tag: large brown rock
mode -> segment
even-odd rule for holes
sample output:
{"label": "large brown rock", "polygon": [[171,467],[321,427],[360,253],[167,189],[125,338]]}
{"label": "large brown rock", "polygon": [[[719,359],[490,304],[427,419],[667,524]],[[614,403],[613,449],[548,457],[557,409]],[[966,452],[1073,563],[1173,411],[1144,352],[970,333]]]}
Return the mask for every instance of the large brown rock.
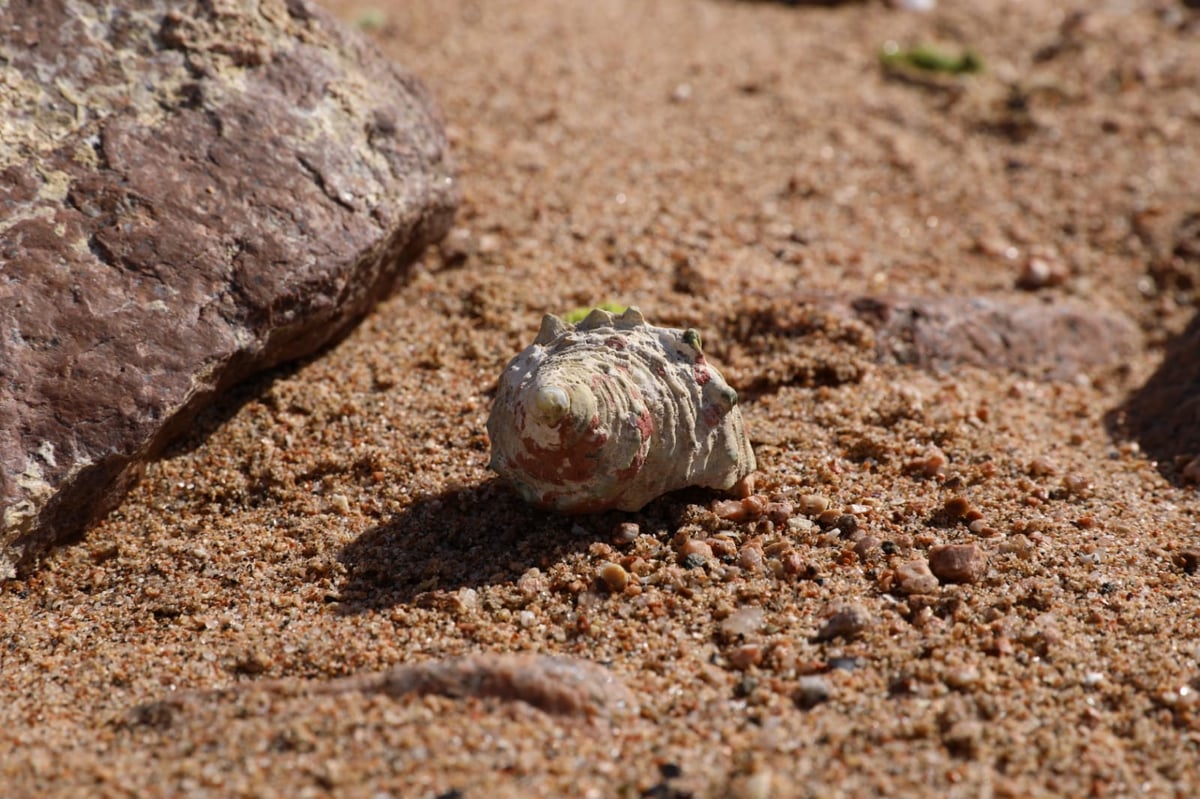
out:
{"label": "large brown rock", "polygon": [[255,2],[124,0],[103,4],[44,0],[0,4],[0,576],[9,576],[51,542],[79,530],[117,502],[138,468],[217,392],[251,372],[311,352],[346,330],[451,221],[458,196],[439,119],[422,87],[306,0],[259,0]]}

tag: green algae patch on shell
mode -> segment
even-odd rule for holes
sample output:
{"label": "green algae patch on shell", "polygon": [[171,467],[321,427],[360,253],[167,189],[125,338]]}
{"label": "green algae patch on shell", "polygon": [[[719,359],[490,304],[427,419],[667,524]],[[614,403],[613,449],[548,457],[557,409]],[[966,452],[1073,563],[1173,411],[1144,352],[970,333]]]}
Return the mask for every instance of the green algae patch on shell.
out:
{"label": "green algae patch on shell", "polygon": [[698,331],[649,326],[638,309],[632,306],[619,314],[598,308],[574,325],[548,313],[533,343],[509,362],[502,375],[487,426],[492,452],[490,465],[530,503],[569,514],[613,509],[635,511],[662,494],[692,485],[727,490],[757,468],[734,391],[704,356]]}

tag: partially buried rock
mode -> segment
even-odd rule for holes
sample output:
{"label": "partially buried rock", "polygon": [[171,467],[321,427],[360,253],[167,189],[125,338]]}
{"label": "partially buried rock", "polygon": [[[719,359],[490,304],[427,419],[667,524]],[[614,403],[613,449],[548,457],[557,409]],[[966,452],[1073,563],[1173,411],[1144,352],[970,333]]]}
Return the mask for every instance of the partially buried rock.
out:
{"label": "partially buried rock", "polygon": [[0,51],[5,87],[0,96],[0,429],[0,577],[9,576],[52,542],[77,531],[118,502],[142,465],[218,392],[252,372],[312,352],[348,329],[451,221],[458,196],[440,121],[423,87],[306,0],[268,0],[252,5],[131,0],[88,5],[48,2],[0,4]]}
{"label": "partially buried rock", "polygon": [[1052,303],[1011,301],[992,297],[940,298],[862,297],[849,303],[852,313],[876,328],[876,348],[878,359],[946,371],[963,364],[1020,373],[1038,379],[1071,380],[1081,375],[1120,367],[1138,348],[1142,336],[1133,322],[1121,314],[1095,305],[1063,300]]}
{"label": "partially buried rock", "polygon": [[[1126,315],[1098,304],[1060,298],[1050,301],[983,296],[951,297],[909,297],[890,295],[835,295],[748,289],[742,302],[723,323],[731,352],[724,357],[733,364],[729,376],[752,393],[770,392],[780,385],[840,385],[860,381],[872,363],[912,365],[948,374],[966,365],[1013,373],[1040,380],[1071,381],[1090,376],[1102,378],[1127,371],[1129,359],[1142,349],[1143,335]],[[755,364],[752,369],[738,365],[741,361]],[[918,463],[908,467],[924,473]]]}
{"label": "partially buried rock", "polygon": [[403,665],[379,676],[352,677],[329,685],[323,690],[336,692],[342,690],[380,690],[394,696],[409,694],[439,694],[454,697],[474,696],[524,702],[547,713],[588,717],[618,713],[637,713],[635,700],[622,681],[612,672],[600,665],[584,659],[544,655],[488,653],[414,665]]}
{"label": "partially buried rock", "polygon": [[[413,664],[401,664],[388,671],[352,675],[327,681],[273,680],[240,683],[231,690],[282,695],[365,693],[387,695],[403,700],[408,697],[434,694],[458,699],[471,698],[525,703],[548,714],[589,718],[638,715],[639,708],[635,698],[617,674],[598,664],[582,658],[545,655],[483,653]],[[229,689],[219,691],[182,691],[174,693],[170,699],[138,707],[131,714],[130,720],[137,725],[168,726],[177,712],[197,703],[211,704],[217,694],[227,694]]]}
{"label": "partially buried rock", "polygon": [[869,612],[861,605],[850,603],[844,603],[834,606],[831,610],[828,617],[816,636],[816,641],[820,642],[840,638],[850,639],[855,638],[862,634],[871,624],[871,618]]}
{"label": "partially buried rock", "polygon": [[799,678],[796,692],[794,694],[794,700],[798,707],[804,710],[809,710],[829,700],[831,693],[828,684],[823,677],[816,675],[806,675]]}

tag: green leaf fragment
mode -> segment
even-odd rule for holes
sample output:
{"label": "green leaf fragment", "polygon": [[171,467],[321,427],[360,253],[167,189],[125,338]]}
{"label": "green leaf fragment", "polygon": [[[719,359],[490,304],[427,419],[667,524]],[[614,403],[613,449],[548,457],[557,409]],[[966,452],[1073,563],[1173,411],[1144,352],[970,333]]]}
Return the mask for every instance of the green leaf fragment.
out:
{"label": "green leaf fragment", "polygon": [[607,311],[614,314],[619,314],[623,313],[627,310],[628,306],[607,302],[594,306],[584,306],[573,309],[563,314],[562,319],[566,322],[572,324],[577,324],[582,321],[596,308]]}
{"label": "green leaf fragment", "polygon": [[967,48],[960,53],[954,54],[932,46],[923,45],[907,49],[901,49],[886,45],[880,54],[881,64],[888,69],[912,69],[930,72],[938,72],[950,74],[972,74],[980,72],[985,68],[982,59],[973,49]]}

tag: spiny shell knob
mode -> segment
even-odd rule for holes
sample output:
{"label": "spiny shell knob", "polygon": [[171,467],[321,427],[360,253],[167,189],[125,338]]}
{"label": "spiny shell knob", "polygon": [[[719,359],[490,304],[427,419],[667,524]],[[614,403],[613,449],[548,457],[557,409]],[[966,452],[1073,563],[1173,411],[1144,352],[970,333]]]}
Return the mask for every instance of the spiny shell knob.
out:
{"label": "spiny shell knob", "polygon": [[576,326],[547,314],[535,341],[509,363],[501,377],[487,427],[492,447],[491,468],[510,482],[526,500],[543,507],[571,513],[612,509],[637,510],[661,494],[691,485],[727,490],[755,469],[755,460],[737,404],[737,394],[704,356],[698,332],[650,326],[635,307],[617,315],[597,308]]}

